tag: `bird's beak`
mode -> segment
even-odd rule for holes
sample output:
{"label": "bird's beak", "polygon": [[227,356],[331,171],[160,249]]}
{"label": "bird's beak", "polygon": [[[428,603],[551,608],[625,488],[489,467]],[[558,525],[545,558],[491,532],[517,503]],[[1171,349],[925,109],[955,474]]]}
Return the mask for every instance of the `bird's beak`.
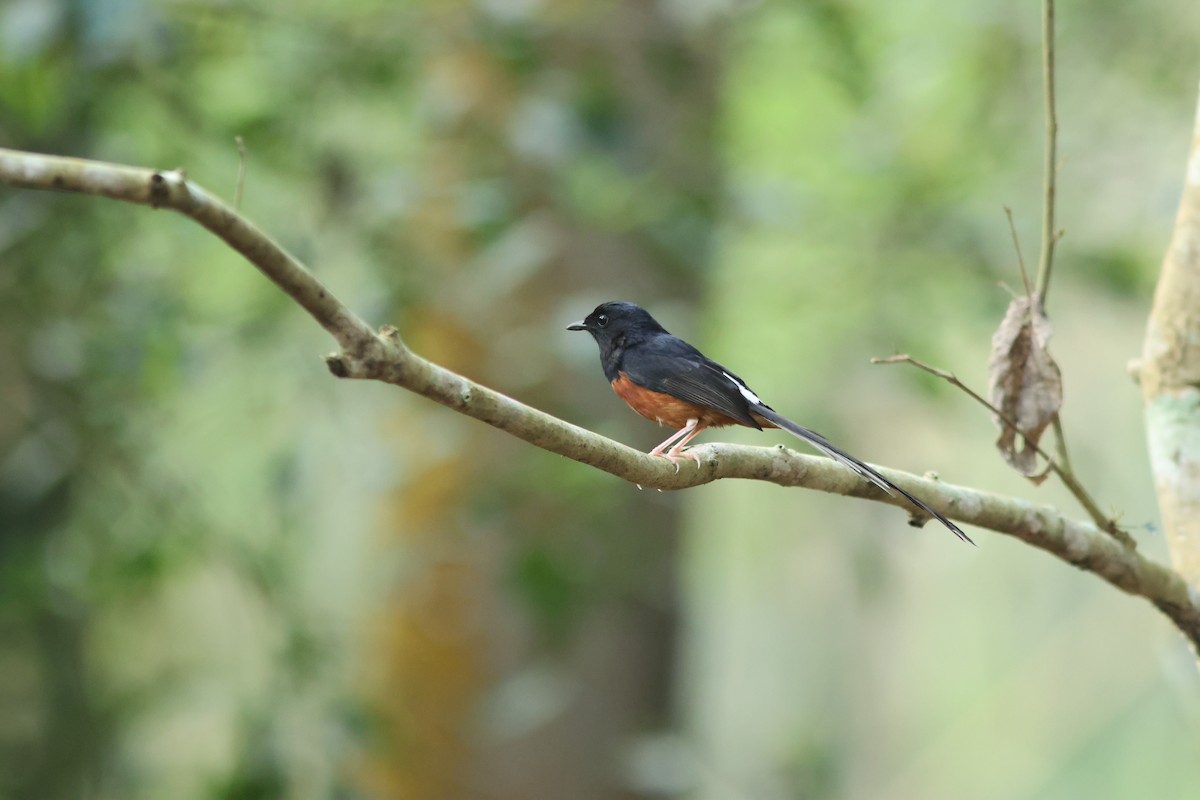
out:
{"label": "bird's beak", "polygon": [[587,330],[587,327],[584,321],[580,321],[568,325],[566,329],[570,331]]}

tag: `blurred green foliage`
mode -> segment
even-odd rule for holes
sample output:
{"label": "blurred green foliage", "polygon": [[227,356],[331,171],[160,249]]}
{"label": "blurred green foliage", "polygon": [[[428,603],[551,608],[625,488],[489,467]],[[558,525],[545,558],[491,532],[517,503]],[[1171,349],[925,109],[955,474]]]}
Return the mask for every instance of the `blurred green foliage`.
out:
{"label": "blurred green foliage", "polygon": [[[627,487],[384,387],[331,382],[315,357],[331,345],[300,312],[226,247],[180,218],[88,197],[0,191],[0,798],[530,797],[1194,797],[1199,680],[1183,646],[1152,610],[1021,545],[985,535],[975,552],[932,530],[911,534],[892,510],[758,485],[715,485],[672,498]],[[1038,7],[1031,3],[900,4],[460,1],[294,3],[14,0],[0,9],[0,144],[186,171],[209,189],[233,197],[241,135],[248,149],[244,210],[372,323],[395,322],[413,347],[492,386],[619,439],[648,447],[660,436],[606,393],[591,344],[561,330],[602,299],[633,299],[744,375],[767,401],[871,460],[1074,508],[1060,489],[1027,487],[992,454],[990,422],[948,388],[914,372],[864,365],[868,356],[908,350],[982,388],[989,335],[1018,279],[1002,205],[1012,206],[1029,263],[1034,262],[1040,205],[1041,117]],[[1184,0],[1059,4],[1060,221],[1066,229],[1050,305],[1067,386],[1066,426],[1083,479],[1160,555],[1136,394],[1125,379],[1178,196],[1193,109],[1200,21]],[[739,431],[720,436],[771,444],[766,435]]]}

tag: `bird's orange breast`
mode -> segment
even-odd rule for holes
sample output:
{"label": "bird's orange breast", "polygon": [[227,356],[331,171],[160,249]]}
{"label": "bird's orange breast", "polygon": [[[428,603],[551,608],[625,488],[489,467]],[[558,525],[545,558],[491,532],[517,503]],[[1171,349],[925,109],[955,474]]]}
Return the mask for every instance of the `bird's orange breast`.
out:
{"label": "bird's orange breast", "polygon": [[678,429],[682,428],[692,419],[698,419],[707,427],[720,427],[739,423],[727,415],[710,408],[635,384],[625,373],[621,372],[611,384],[617,395],[632,409],[640,415],[659,424]]}

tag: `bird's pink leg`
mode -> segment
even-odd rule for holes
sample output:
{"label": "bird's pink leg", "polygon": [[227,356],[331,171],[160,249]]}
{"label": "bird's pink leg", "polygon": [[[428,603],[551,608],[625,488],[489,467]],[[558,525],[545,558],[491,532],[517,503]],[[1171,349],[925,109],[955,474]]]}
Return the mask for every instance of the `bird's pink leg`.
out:
{"label": "bird's pink leg", "polygon": [[677,440],[693,432],[699,421],[698,419],[690,419],[684,427],[674,432],[665,440],[649,452],[650,455],[662,456],[670,458],[674,464],[674,457],[667,455],[664,451]]}
{"label": "bird's pink leg", "polygon": [[701,462],[699,455],[692,453],[683,451],[684,446],[703,430],[705,429],[706,425],[700,424],[692,425],[695,421],[689,420],[689,424],[692,428],[689,433],[682,438],[664,455],[669,458],[674,462],[674,457],[681,457],[690,459],[695,461],[698,470]]}
{"label": "bird's pink leg", "polygon": [[[689,419],[686,425],[674,433],[659,445],[649,452],[650,455],[661,456],[668,459],[676,468],[677,473],[679,469],[678,458],[682,457],[694,460],[699,468],[700,459],[696,455],[682,452],[681,448],[704,428],[700,423],[699,419]],[[671,450],[666,448],[675,443]]]}

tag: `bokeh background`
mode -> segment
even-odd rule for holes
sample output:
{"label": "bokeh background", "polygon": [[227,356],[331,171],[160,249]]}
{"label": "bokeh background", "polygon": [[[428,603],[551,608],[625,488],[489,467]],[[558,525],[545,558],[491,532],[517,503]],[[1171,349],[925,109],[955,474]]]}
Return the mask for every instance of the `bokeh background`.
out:
{"label": "bokeh background", "polygon": [[[767,485],[729,482],[671,495],[647,492],[534,448],[391,387],[332,380],[318,358],[333,347],[322,331],[232,252],[184,218],[93,198],[0,189],[0,798],[697,798],[1195,798],[1200,792],[1200,678],[1184,642],[1149,605],[1015,541],[976,530],[972,549],[935,526],[913,531],[897,509]],[[1036,261],[1042,138],[1038,2],[586,0],[9,0],[0,6],[0,145],[159,167],[181,167],[210,190],[233,197],[240,134],[247,146],[243,209],[372,324],[395,323],[416,351],[524,401],[641,448],[665,434],[624,409],[604,384],[589,337],[562,330],[604,299],[633,299],[739,372],[774,406],[872,461],[1079,510],[1052,481],[1037,489],[1002,467],[990,420],[960,394],[909,368],[868,366],[868,357],[908,351],[983,389],[990,335],[1020,277],[1002,206],[1012,207],[1029,263]],[[1132,529],[1143,549],[1164,560],[1134,384],[1128,379],[1181,184],[1200,69],[1200,18],[1190,0],[1059,3],[1060,218],[1066,230],[1048,303],[1066,383],[1065,428],[1083,482]],[[720,438],[771,445],[780,437],[733,430]]]}

